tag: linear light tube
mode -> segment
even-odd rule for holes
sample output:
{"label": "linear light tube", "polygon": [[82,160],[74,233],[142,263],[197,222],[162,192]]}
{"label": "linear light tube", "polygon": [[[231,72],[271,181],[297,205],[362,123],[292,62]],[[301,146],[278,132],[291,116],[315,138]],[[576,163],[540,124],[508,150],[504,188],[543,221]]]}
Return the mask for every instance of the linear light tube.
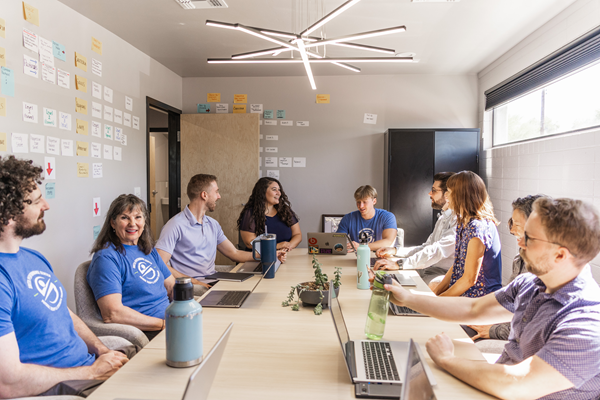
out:
{"label": "linear light tube", "polygon": [[339,7],[316,22],[304,31],[300,33],[300,36],[305,36],[316,30],[342,13],[360,1],[361,0],[349,0],[343,4]]}
{"label": "linear light tube", "polygon": [[395,54],[395,50],[394,49],[390,49],[372,46],[358,44],[352,43],[339,42],[335,42],[330,45],[346,47],[365,50],[383,53],[386,54]]}
{"label": "linear light tube", "polygon": [[350,70],[354,72],[359,72],[362,70],[358,68],[348,64],[335,62],[332,62],[332,64],[334,64],[346,69]]}
{"label": "linear light tube", "polygon": [[237,29],[238,25],[239,24],[233,24],[215,21],[210,20],[206,20],[205,24],[208,26],[218,27],[228,29]]}
{"label": "linear light tube", "polygon": [[316,86],[312,72],[309,60],[302,40],[297,40],[296,42],[298,46],[302,60],[310,82],[312,90],[316,90]]}
{"label": "linear light tube", "polygon": [[406,26],[399,26],[397,27],[384,29],[366,32],[335,38],[322,40],[317,42],[310,43],[305,46],[307,48],[342,42],[347,42],[347,41],[363,39],[373,37],[406,31]]}
{"label": "linear light tube", "polygon": [[[372,57],[368,58],[314,58],[308,59],[309,63],[374,63],[378,62],[393,63],[399,63],[414,62],[413,57]],[[215,64],[232,64],[255,63],[261,63],[265,64],[272,63],[281,63],[286,64],[299,63],[303,63],[304,61],[300,59],[276,59],[272,58],[266,59],[237,59],[209,58],[206,63]]]}

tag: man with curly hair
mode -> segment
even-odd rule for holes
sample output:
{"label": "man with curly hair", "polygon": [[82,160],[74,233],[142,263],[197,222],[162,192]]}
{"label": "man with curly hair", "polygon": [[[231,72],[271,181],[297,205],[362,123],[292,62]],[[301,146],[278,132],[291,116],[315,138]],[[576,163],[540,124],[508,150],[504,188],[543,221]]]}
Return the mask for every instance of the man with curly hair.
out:
{"label": "man with curly hair", "polygon": [[33,165],[31,161],[19,160],[12,156],[0,158],[0,398],[22,397],[51,392],[60,382],[78,380],[106,380],[128,361],[125,355],[107,348],[67,306],[66,291],[54,274],[49,262],[38,252],[21,246],[22,240],[43,233],[46,227],[43,217],[49,206],[40,191],[42,168]]}

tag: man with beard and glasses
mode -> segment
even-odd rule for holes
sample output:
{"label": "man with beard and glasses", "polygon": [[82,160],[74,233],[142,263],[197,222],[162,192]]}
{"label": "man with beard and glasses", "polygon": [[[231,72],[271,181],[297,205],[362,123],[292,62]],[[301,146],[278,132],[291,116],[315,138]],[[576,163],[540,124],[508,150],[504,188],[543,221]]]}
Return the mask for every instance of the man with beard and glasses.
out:
{"label": "man with beard and glasses", "polygon": [[[31,161],[18,160],[13,156],[0,158],[0,398],[8,398],[57,393],[75,386],[83,389],[96,386],[99,382],[78,382],[84,385],[61,386],[62,381],[106,380],[129,360],[124,354],[111,350],[87,328],[85,324],[67,307],[66,291],[54,274],[49,262],[38,252],[21,246],[23,239],[42,234],[45,230],[44,213],[49,207],[38,186],[41,182],[42,167],[33,166]],[[103,339],[107,344],[119,342],[113,338]],[[81,394],[76,390],[65,393]]]}
{"label": "man with beard and glasses", "polygon": [[455,172],[442,172],[434,175],[434,181],[429,196],[431,200],[431,205],[434,210],[441,210],[433,231],[425,243],[419,246],[409,247],[387,247],[379,249],[376,253],[377,257],[400,257],[399,261],[390,260],[385,258],[377,261],[374,266],[374,270],[383,269],[389,270],[406,269],[416,269],[420,276],[433,290],[443,278],[454,262],[456,229],[457,223],[456,215],[447,206],[444,194],[447,190],[447,181]]}
{"label": "man with beard and glasses", "polygon": [[[216,175],[198,174],[190,179],[187,188],[187,192],[190,202],[185,209],[169,220],[162,229],[160,237],[155,246],[159,254],[172,273],[174,277],[191,277],[194,284],[206,287],[211,287],[206,283],[201,281],[205,276],[215,273],[216,250],[235,262],[245,262],[253,260],[251,252],[238,250],[225,235],[219,223],[214,219],[206,215],[207,212],[213,212],[216,208],[216,203],[220,198]],[[278,256],[281,261],[285,261],[285,251],[279,251]],[[196,295],[201,294],[202,290],[196,287]]]}
{"label": "man with beard and glasses", "polygon": [[600,395],[600,289],[593,277],[588,263],[600,252],[600,217],[594,207],[579,200],[541,197],[533,203],[533,210],[526,222],[522,239],[518,243],[528,273],[517,276],[508,286],[480,298],[419,296],[406,290],[396,283],[384,287],[392,293],[391,300],[395,303],[446,321],[471,324],[491,324],[511,321],[511,331],[503,353],[495,364],[455,357],[452,340],[443,333],[428,340],[426,347],[433,361],[448,372],[468,384],[494,396],[505,399],[598,399]]}

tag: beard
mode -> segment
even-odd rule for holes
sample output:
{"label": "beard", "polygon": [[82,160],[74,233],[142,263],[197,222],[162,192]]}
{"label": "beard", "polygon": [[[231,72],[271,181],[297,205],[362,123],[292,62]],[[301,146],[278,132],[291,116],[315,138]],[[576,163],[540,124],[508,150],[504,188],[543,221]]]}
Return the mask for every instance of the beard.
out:
{"label": "beard", "polygon": [[435,200],[431,199],[431,207],[435,210],[442,210],[445,204],[445,200],[443,198],[439,201],[441,202],[436,202]]}
{"label": "beard", "polygon": [[539,260],[534,263],[532,261],[526,254],[525,249],[520,248],[519,253],[521,257],[525,263],[526,270],[531,273],[537,276],[541,276],[549,272],[549,268],[547,260],[548,256],[545,256]]}
{"label": "beard", "polygon": [[214,212],[216,208],[216,201],[215,201],[211,203],[207,203],[207,207],[209,212]]}
{"label": "beard", "polygon": [[36,223],[32,224],[30,222],[26,221],[23,214],[19,215],[15,220],[15,235],[24,239],[37,235],[39,235],[45,231],[46,227],[45,223],[43,220],[44,212],[42,211]]}

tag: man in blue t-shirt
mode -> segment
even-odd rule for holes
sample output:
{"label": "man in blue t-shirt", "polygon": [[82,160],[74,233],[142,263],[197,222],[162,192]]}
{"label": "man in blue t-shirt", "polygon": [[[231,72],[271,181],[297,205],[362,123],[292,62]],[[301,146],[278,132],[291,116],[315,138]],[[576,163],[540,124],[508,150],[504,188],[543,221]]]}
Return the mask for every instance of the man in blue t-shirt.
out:
{"label": "man in blue t-shirt", "polygon": [[377,202],[377,193],[376,189],[369,185],[359,187],[355,192],[354,196],[358,210],[345,215],[340,222],[337,232],[350,234],[349,235],[356,249],[361,241],[366,241],[372,252],[380,248],[393,246],[397,235],[397,225],[395,216],[391,212],[373,207]]}
{"label": "man in blue t-shirt", "polygon": [[40,234],[45,230],[44,213],[49,207],[38,186],[43,170],[30,162],[9,156],[0,159],[0,398],[10,398],[37,395],[44,392],[63,381],[72,380],[106,380],[129,360],[124,354],[108,349],[67,306],[66,291],[54,274],[49,263],[40,253],[20,246],[23,239]]}

